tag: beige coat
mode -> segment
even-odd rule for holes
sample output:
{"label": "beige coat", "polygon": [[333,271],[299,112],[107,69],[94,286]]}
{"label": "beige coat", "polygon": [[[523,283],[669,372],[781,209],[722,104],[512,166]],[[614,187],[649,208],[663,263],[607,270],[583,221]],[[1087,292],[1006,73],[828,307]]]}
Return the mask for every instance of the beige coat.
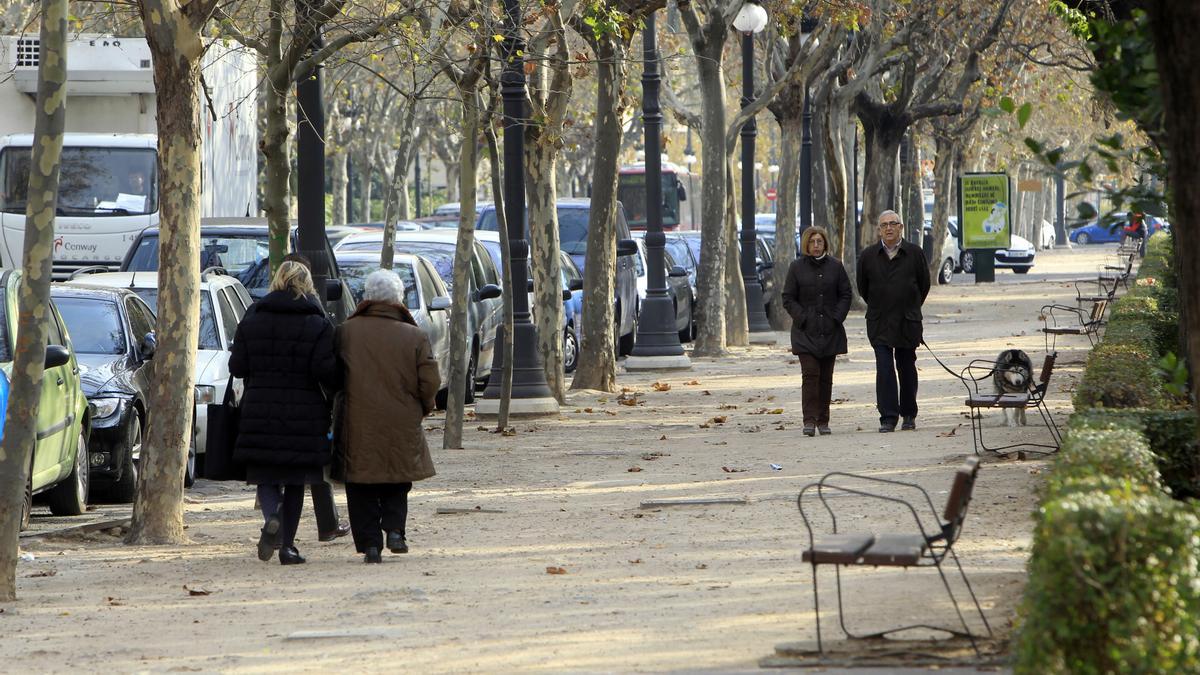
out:
{"label": "beige coat", "polygon": [[435,471],[422,426],[422,419],[433,410],[440,379],[428,337],[415,323],[407,309],[401,306],[365,300],[338,330],[338,350],[345,369],[345,398],[339,438],[345,453],[346,483],[398,483],[416,481],[435,476]]}

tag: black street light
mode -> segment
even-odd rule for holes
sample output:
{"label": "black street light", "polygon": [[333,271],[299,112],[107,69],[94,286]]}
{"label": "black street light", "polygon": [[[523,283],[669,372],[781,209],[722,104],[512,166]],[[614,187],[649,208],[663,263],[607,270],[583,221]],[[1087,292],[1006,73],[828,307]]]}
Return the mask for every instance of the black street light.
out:
{"label": "black street light", "polygon": [[[311,261],[314,287],[323,303],[328,299],[326,284],[331,263],[326,257],[325,208],[325,117],[322,81],[322,66],[318,64],[311,73],[301,75],[296,84],[297,107],[297,211],[299,251]],[[323,47],[323,39],[319,31],[308,45],[309,55]]]}
{"label": "black street light", "polygon": [[[749,330],[751,334],[771,334],[771,327],[766,315],[762,288],[758,275],[755,220],[756,202],[756,173],[754,168],[755,142],[757,131],[756,120],[752,116],[743,126],[740,133],[742,144],[742,217],[740,263],[745,289]],[[744,90],[742,101],[743,108],[748,107],[754,101],[754,35],[766,27],[768,19],[766,11],[756,1],[748,1],[742,6],[734,20],[734,28],[743,34],[742,47]],[[752,335],[752,342],[764,342],[761,336],[757,339]]]}
{"label": "black street light", "polygon": [[799,187],[799,205],[800,229],[801,233],[812,225],[812,177],[813,169],[811,124],[812,120],[812,108],[810,92],[806,90],[802,115],[802,126]]}
{"label": "black street light", "polygon": [[[512,390],[509,412],[514,415],[558,414],[559,406],[547,384],[537,344],[537,331],[531,319],[527,290],[529,245],[525,237],[526,212],[524,155],[526,114],[525,45],[519,34],[522,19],[519,0],[504,0],[505,21],[504,52],[504,67],[500,78],[503,109],[504,150],[503,155],[504,206],[508,232],[511,264],[506,292],[511,294],[513,310],[513,339]],[[493,415],[498,413],[503,350],[496,348],[490,385],[476,404],[476,414]]]}
{"label": "black street light", "polygon": [[645,171],[646,225],[645,244],[647,260],[647,289],[638,323],[634,348],[624,364],[627,370],[688,369],[691,364],[681,345],[675,323],[675,308],[666,288],[665,241],[662,224],[662,193],[661,148],[662,116],[659,101],[661,80],[656,43],[656,12],[650,12],[646,18],[643,33],[644,68],[643,75],[643,125],[645,149]]}

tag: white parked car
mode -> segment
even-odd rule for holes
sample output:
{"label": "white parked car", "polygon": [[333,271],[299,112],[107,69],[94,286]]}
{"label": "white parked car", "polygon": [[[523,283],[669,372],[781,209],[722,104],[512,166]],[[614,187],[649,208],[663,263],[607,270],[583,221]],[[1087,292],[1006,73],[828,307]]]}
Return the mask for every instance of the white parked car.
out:
{"label": "white parked car", "polygon": [[[195,396],[195,413],[192,444],[187,468],[189,484],[194,477],[206,451],[207,427],[207,404],[221,402],[230,381],[228,366],[231,347],[237,326],[253,301],[246,289],[236,278],[222,273],[207,272],[202,276],[201,288],[199,341],[194,374]],[[157,313],[158,278],[155,272],[119,272],[88,275],[79,281],[89,285],[127,288],[135,292]],[[240,395],[240,385],[235,385],[235,393]]]}
{"label": "white parked car", "polygon": [[[937,282],[941,284],[950,284],[952,274],[958,272],[974,273],[974,254],[970,251],[963,252],[958,245],[958,225],[956,217],[950,217],[940,256],[942,260],[939,270]],[[995,251],[995,269],[1010,269],[1019,274],[1026,274],[1033,267],[1036,253],[1033,244],[1023,237],[1012,234],[1010,248]]]}

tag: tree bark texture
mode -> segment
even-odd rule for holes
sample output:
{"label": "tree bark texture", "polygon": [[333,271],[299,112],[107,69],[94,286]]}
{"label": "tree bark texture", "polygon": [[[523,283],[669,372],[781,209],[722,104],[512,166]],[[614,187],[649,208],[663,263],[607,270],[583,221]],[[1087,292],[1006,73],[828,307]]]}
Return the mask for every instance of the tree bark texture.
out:
{"label": "tree bark texture", "polygon": [[863,209],[860,222],[860,234],[858,245],[860,249],[878,240],[876,223],[880,213],[887,209],[897,210],[895,185],[896,179],[896,163],[901,139],[907,127],[885,114],[864,113],[860,108],[859,116],[864,128],[866,151],[863,182]]}
{"label": "tree bark texture", "polygon": [[[1179,280],[1179,294],[1186,336],[1187,355],[1193,376],[1200,361],[1200,192],[1194,188],[1200,180],[1200,129],[1194,123],[1200,113],[1200,71],[1194,67],[1200,57],[1200,45],[1195,38],[1193,26],[1200,25],[1200,5],[1190,2],[1173,2],[1169,0],[1149,0],[1145,5],[1151,20],[1164,107],[1168,142],[1167,152],[1173,208],[1172,216]],[[1193,409],[1200,413],[1200,397],[1193,396]]]}
{"label": "tree bark texture", "polygon": [[[513,296],[511,292],[502,294],[503,336],[499,346],[502,351],[501,395],[497,416],[497,433],[507,429],[513,382],[513,331],[514,317]],[[504,205],[502,167],[494,123],[489,113],[485,132],[490,166],[491,186],[500,242],[508,242],[509,238]],[[500,246],[502,262],[501,279],[510,279],[511,255],[510,246]]]}
{"label": "tree bark texture", "polygon": [[[726,201],[724,237],[726,255],[724,271],[726,346],[749,346],[748,311],[746,300],[745,285],[740,266],[740,251],[738,231],[741,225],[737,190],[733,184],[733,172],[727,163],[727,184],[725,193]],[[742,170],[754,170],[752,166]],[[750,255],[757,255],[754,250]]]}
{"label": "tree bark texture", "polygon": [[920,171],[918,139],[914,129],[908,133],[909,141],[907,145],[907,151],[902,157],[902,164],[900,180],[900,185],[903,195],[905,229],[910,242],[922,246],[924,215],[924,210],[920,178]]}
{"label": "tree bark texture", "polygon": [[[579,363],[572,382],[572,389],[591,389],[610,392],[615,391],[616,346],[620,330],[614,311],[616,250],[615,213],[621,131],[625,47],[618,36],[606,36],[592,42],[596,57],[597,74],[596,81],[597,99],[594,138],[593,180],[584,279],[583,310],[583,326]],[[636,308],[624,307],[622,311],[633,312]]]}
{"label": "tree bark texture", "polygon": [[476,211],[474,186],[477,179],[480,112],[479,96],[475,89],[475,79],[470,78],[459,84],[458,92],[461,100],[463,115],[462,140],[459,153],[460,183],[464,190],[464,197],[461,204],[453,270],[454,284],[451,303],[450,350],[451,358],[447,376],[449,380],[443,449],[462,449],[462,443],[465,400],[468,386],[474,388],[475,382],[468,382],[468,359],[473,357],[473,348],[467,337],[468,305],[471,301],[470,292],[471,262],[473,254]]}
{"label": "tree bark texture", "polygon": [[330,225],[335,226],[345,225],[347,221],[347,212],[346,189],[348,177],[347,170],[347,154],[343,148],[336,148],[330,159],[332,166],[331,178],[332,200],[332,211]]}
{"label": "tree bark texture", "polygon": [[[381,268],[391,269],[394,257],[394,242],[397,213],[403,214],[398,217],[407,219],[408,205],[408,190],[407,173],[415,143],[413,134],[402,133],[396,146],[391,177],[385,199],[383,221],[383,239],[381,251]],[[406,99],[402,109],[403,116],[401,129],[411,130],[415,121],[416,106],[414,100]]]}
{"label": "tree bark texture", "polygon": [[[956,193],[957,159],[961,151],[961,142],[950,136],[937,135],[935,139],[934,198],[933,219],[931,235],[933,238],[935,255],[928,261],[931,278],[936,278],[942,262],[948,252],[942,249],[948,227],[948,217],[957,211],[957,202]],[[956,260],[955,265],[960,262]]]}
{"label": "tree bark texture", "polygon": [[23,245],[23,270],[18,299],[18,325],[3,438],[0,448],[0,603],[16,600],[16,573],[19,533],[36,434],[48,330],[53,243],[61,151],[65,126],[67,65],[66,35],[69,6],[67,0],[43,0],[35,123],[26,212],[26,229]]}
{"label": "tree bark texture", "polygon": [[723,57],[726,29],[723,22],[718,26],[711,20],[705,29],[706,40],[698,46],[693,34],[702,108],[702,145],[701,230],[702,245],[697,280],[697,335],[693,347],[693,356],[718,357],[725,354],[726,338],[726,303],[725,296],[727,245],[726,228],[728,169],[724,138],[727,123],[725,106],[726,90],[723,69]]}
{"label": "tree bark texture", "polygon": [[284,6],[283,0],[271,0],[268,17],[265,94],[265,135],[261,145],[264,161],[265,184],[264,195],[264,212],[268,222],[269,240],[269,264],[272,275],[280,265],[290,246],[291,197],[294,193],[292,188],[289,110],[288,100],[292,84],[289,70],[282,65],[283,22]]}
{"label": "tree bark texture", "polygon": [[[779,121],[782,156],[780,166],[777,194],[776,233],[773,252],[776,263],[772,271],[775,290],[780,291],[784,288],[790,263],[796,256],[796,221],[799,181],[802,121],[799,112],[792,112],[790,106]],[[769,299],[771,307],[770,316],[773,330],[788,331],[791,327],[791,317],[783,307],[781,292],[776,292]],[[818,202],[814,201],[814,211],[819,214],[824,213]]]}
{"label": "tree bark texture", "polygon": [[159,291],[156,329],[158,341],[150,387],[148,428],[140,459],[137,492],[128,542],[136,544],[177,544],[186,541],[183,526],[183,482],[193,414],[193,379],[199,327],[200,279],[196,272],[199,267],[200,124],[197,93],[202,46],[200,34],[216,3],[194,2],[181,8],[156,0],[142,0],[142,15],[153,62],[156,92],[160,190]]}

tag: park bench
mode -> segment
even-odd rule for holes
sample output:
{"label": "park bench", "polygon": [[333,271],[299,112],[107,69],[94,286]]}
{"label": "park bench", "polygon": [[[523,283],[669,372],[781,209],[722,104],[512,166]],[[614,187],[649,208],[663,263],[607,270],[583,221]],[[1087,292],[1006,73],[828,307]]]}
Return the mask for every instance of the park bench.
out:
{"label": "park bench", "polygon": [[[942,632],[969,639],[978,657],[979,649],[975,639],[985,636],[972,633],[942,567],[948,557],[956,566],[987,632],[987,638],[993,634],[953,548],[960,535],[970,502],[979,467],[978,457],[968,457],[955,474],[948,499],[941,518],[928,492],[916,484],[868,476],[837,472],[827,474],[818,481],[804,487],[798,495],[798,506],[808,534],[808,547],[803,551],[802,560],[811,564],[818,651],[823,653],[818,585],[818,566],[833,564],[836,576],[839,624],[845,634],[852,639],[878,638],[902,631],[921,628]],[[958,616],[962,630],[926,624],[908,625],[867,634],[855,634],[847,626],[840,570],[844,566],[901,567],[932,567],[936,569]],[[911,529],[889,532],[839,532],[837,518],[830,500],[833,496],[875,499],[909,512],[915,521]],[[818,536],[814,534],[814,520],[804,506],[806,493],[820,501],[832,524],[832,532]],[[918,514],[928,506],[932,521]],[[899,493],[914,495],[908,500],[898,497]]]}
{"label": "park bench", "polygon": [[[1055,352],[1057,337],[1061,335],[1086,335],[1094,348],[1099,336],[1099,331],[1105,323],[1105,315],[1110,302],[1107,298],[1100,298],[1093,302],[1090,310],[1055,304],[1046,305],[1041,308],[1040,317],[1045,325],[1041,330],[1044,334],[1047,354]],[[1075,323],[1063,323],[1069,317]]]}
{"label": "park bench", "polygon": [[[997,393],[991,385],[996,375],[1011,369],[985,360],[976,360],[967,365],[958,376],[967,388],[967,396],[965,404],[969,408],[975,452],[979,456],[981,450],[1007,456],[1016,448],[1034,448],[1030,452],[1048,455],[1058,450],[1062,442],[1061,434],[1045,401],[1046,396],[1057,358],[1056,352],[1049,352],[1044,358],[1042,367],[1035,380],[1030,381],[1027,391]],[[1051,443],[1040,443],[1024,442],[989,448],[983,439],[982,409],[1009,409],[1024,410],[1035,409],[1039,414],[1050,436]],[[1016,450],[1019,459],[1025,459],[1026,450]]]}
{"label": "park bench", "polygon": [[1110,303],[1115,302],[1120,281],[1115,278],[1100,276],[1095,279],[1077,280],[1073,282],[1076,292],[1077,305],[1081,307],[1085,304],[1097,302],[1102,300]]}
{"label": "park bench", "polygon": [[1133,262],[1137,254],[1136,250],[1132,253],[1125,253],[1118,250],[1117,260],[1116,264],[1104,265],[1102,270],[1098,276],[1099,283],[1106,283],[1111,282],[1115,288],[1118,283],[1128,289],[1129,280],[1133,274]]}

